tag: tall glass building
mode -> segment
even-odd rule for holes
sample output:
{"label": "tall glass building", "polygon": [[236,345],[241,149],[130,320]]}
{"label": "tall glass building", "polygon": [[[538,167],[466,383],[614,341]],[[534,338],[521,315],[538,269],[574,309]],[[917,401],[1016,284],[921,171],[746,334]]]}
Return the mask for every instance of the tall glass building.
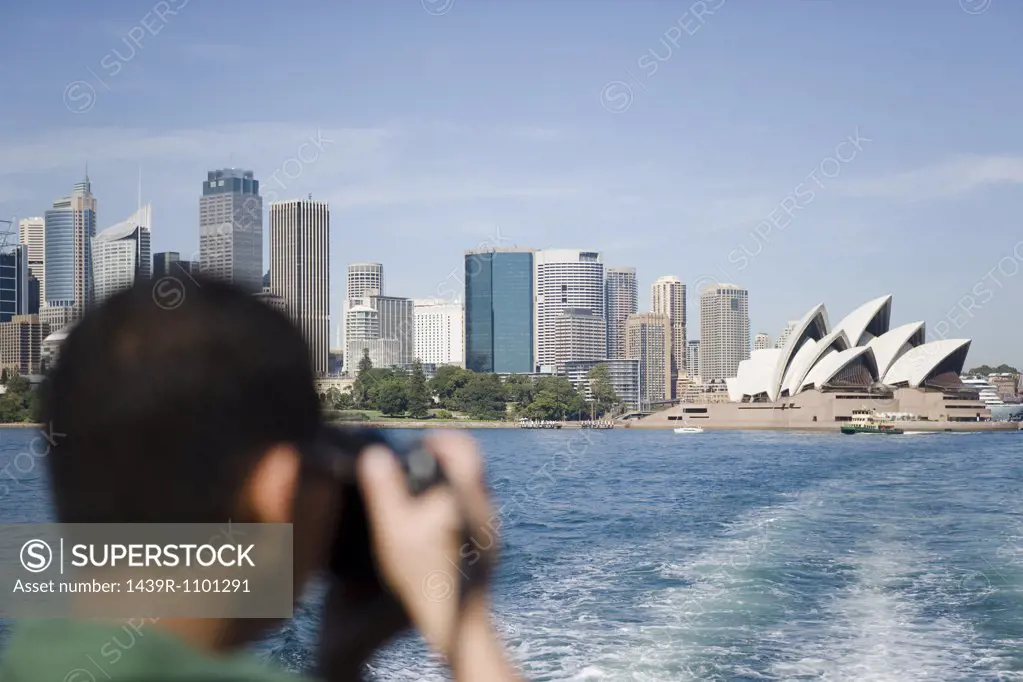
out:
{"label": "tall glass building", "polygon": [[231,168],[208,172],[200,202],[200,269],[208,275],[234,284],[253,294],[262,291],[263,267],[263,205],[259,190],[259,182],[250,171]]}
{"label": "tall glass building", "polygon": [[28,247],[24,245],[12,247],[0,252],[0,322],[10,322],[14,316],[32,314],[30,295],[30,285]]}
{"label": "tall glass building", "polygon": [[606,307],[607,359],[625,359],[625,325],[629,316],[638,312],[638,285],[635,267],[608,267],[606,271],[605,290]]}
{"label": "tall glass building", "polygon": [[91,248],[96,229],[96,200],[91,191],[91,184],[87,174],[84,181],[75,185],[71,195],[55,201],[51,210],[46,211],[44,218],[44,230],[45,256],[44,260],[45,304],[41,314],[51,326],[51,330],[57,331],[80,318],[93,301],[93,277]]}
{"label": "tall glass building", "polygon": [[532,249],[501,248],[466,251],[465,258],[465,346],[466,367],[473,371],[505,374],[534,372],[534,253]]}

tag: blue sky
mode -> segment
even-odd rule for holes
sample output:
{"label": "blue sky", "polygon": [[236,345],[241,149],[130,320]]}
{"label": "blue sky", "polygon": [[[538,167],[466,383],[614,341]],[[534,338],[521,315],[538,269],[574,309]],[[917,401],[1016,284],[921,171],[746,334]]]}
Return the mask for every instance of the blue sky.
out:
{"label": "blue sky", "polygon": [[346,262],[382,261],[389,294],[430,298],[459,287],[462,250],[488,244],[599,249],[608,264],[638,267],[643,308],[653,279],[671,273],[690,284],[690,337],[697,336],[696,287],[715,278],[749,288],[752,328],[776,336],[787,322],[823,300],[834,322],[859,303],[888,292],[894,295],[893,324],[924,319],[930,335],[974,338],[969,364],[1007,361],[1023,367],[1023,92],[1021,88],[1023,4],[1012,0],[781,0],[757,1],[409,0],[238,4],[197,0],[89,3],[43,0],[0,7],[8,67],[0,75],[0,217],[38,216],[80,179],[87,159],[102,227],[118,222],[136,207],[137,168],[142,167],[144,199],[154,205],[154,250],[197,251],[200,185],[208,168],[249,167],[278,200],[312,195],[331,203],[332,309],[340,310]]}

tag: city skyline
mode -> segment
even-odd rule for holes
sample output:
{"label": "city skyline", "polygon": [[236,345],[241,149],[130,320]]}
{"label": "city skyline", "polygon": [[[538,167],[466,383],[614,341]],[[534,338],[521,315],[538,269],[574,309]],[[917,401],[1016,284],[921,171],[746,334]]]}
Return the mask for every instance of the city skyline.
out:
{"label": "city skyline", "polygon": [[[153,237],[153,251],[196,252],[196,179],[211,169],[236,166],[254,170],[268,202],[313,196],[332,205],[338,236],[332,240],[332,320],[340,321],[344,263],[362,260],[386,262],[394,292],[429,298],[459,274],[463,250],[489,244],[593,249],[609,264],[637,267],[642,310],[655,275],[673,272],[689,287],[689,309],[696,310],[699,285],[711,279],[737,283],[750,291],[751,326],[777,337],[791,313],[826,299],[839,311],[890,291],[935,329],[941,320],[973,341],[971,361],[1023,365],[1023,322],[1015,313],[1023,286],[1023,248],[1016,224],[1023,181],[1023,133],[1013,120],[1023,95],[1010,87],[1020,62],[1013,38],[1023,7],[1000,1],[973,15],[953,1],[922,8],[878,4],[870,13],[845,3],[800,3],[772,8],[717,2],[701,23],[679,23],[687,7],[641,2],[622,7],[598,2],[584,14],[564,7],[550,7],[539,24],[528,8],[459,2],[437,17],[415,4],[396,12],[363,5],[311,25],[297,13],[278,16],[261,7],[234,18],[230,33],[217,32],[228,8],[189,2],[132,50],[123,41],[150,8],[115,2],[100,8],[67,3],[64,11],[28,6],[4,13],[15,50],[31,53],[38,28],[87,25],[3,80],[20,107],[3,113],[1,216],[38,217],[79,178],[86,159],[105,215],[125,215],[135,208],[135,170],[141,163],[161,222]],[[267,64],[223,82],[210,62]],[[303,43],[278,55],[273,35],[301,31]],[[327,38],[341,47],[329,65],[312,57]],[[935,269],[951,243],[959,243],[953,269]],[[396,38],[386,46],[369,40],[379,29]],[[204,99],[204,108],[186,108],[187,92]],[[948,84],[969,81],[969,99]],[[794,286],[794,272],[817,286]]]}
{"label": "city skyline", "polygon": [[[336,340],[342,340],[341,332],[349,304],[354,301],[348,296],[348,292],[353,286],[353,281],[358,286],[365,285],[378,287],[375,291],[380,292],[383,288],[383,264],[372,262],[347,263],[346,271],[345,299],[343,303],[342,313],[337,320],[328,316],[323,324],[327,326],[326,342],[316,342],[317,350],[315,355],[320,356],[322,349],[334,349],[344,351],[347,346],[347,342],[336,345]],[[630,266],[609,267],[603,264],[603,253],[570,249],[552,249],[540,250],[527,247],[521,248],[515,247],[511,251],[524,251],[536,254],[547,254],[556,263],[567,257],[573,262],[577,257],[591,258],[599,265],[604,274],[600,295],[603,299],[604,315],[601,321],[607,334],[610,330],[608,323],[610,312],[609,294],[613,285],[615,276],[627,272],[632,279],[629,285],[638,289],[639,278],[635,274],[635,268]],[[124,228],[129,222],[136,221],[145,226],[145,246],[136,247],[145,250],[140,253],[149,253],[150,257],[146,259],[147,263],[139,266],[142,276],[146,276],[146,270],[151,277],[156,271],[156,257],[176,256],[179,252],[165,252],[153,253],[149,245],[150,238],[151,204],[147,204],[123,222],[103,231],[109,234]],[[33,217],[19,220],[19,239],[24,249],[24,257],[29,270],[34,260],[30,260],[30,242],[45,238],[45,219]],[[682,319],[685,319],[685,310],[689,305],[686,284],[673,275],[656,277],[651,284],[650,307],[655,311],[665,305],[664,298],[667,294],[658,293],[658,289],[666,284],[680,286],[683,292],[682,307]],[[768,332],[753,332],[750,322],[753,316],[747,316],[746,325],[748,329],[749,345],[750,351],[771,347],[770,341],[773,336]],[[83,182],[75,183],[73,195],[54,201],[54,207],[65,204],[72,199],[84,193],[94,208],[97,199],[91,192],[91,181],[87,174]],[[411,297],[372,296],[372,292],[367,290],[368,296],[364,294],[357,296],[355,302],[363,306],[370,301],[393,299],[401,301],[411,306],[413,302]],[[463,306],[463,299],[455,295],[451,297],[452,291],[447,291],[448,298],[426,299],[436,303],[443,303],[459,307]],[[273,202],[267,206],[271,209],[274,204],[313,204],[326,207],[325,202],[313,202],[312,198]],[[789,320],[778,336],[773,347],[777,348],[782,346],[795,321]],[[209,172],[210,178],[216,173],[218,177],[223,173],[236,171],[245,177],[251,179],[253,173],[234,168]],[[687,334],[686,324],[682,324],[681,329],[683,342],[680,346],[682,359],[690,356],[684,340]],[[709,284],[717,286],[734,287],[735,284],[708,279],[700,283],[704,286]],[[541,314],[542,301],[534,300],[534,317],[538,320]],[[408,359],[409,350],[398,351],[396,346],[394,352],[403,360]],[[90,258],[86,267],[92,267],[94,281],[99,274],[92,262],[94,258]],[[950,328],[947,323],[939,333],[940,338],[945,338]],[[338,332],[335,343],[330,342],[332,326],[336,328]],[[325,240],[328,244],[329,252],[329,220],[327,220]],[[413,342],[406,339],[400,347],[409,349]],[[102,296],[97,289],[95,305],[110,292]],[[485,253],[500,247],[486,247],[478,250]],[[332,281],[327,287],[328,309],[329,307],[329,293],[333,288]],[[45,298],[40,297],[40,311],[44,308]],[[251,224],[245,224],[242,229],[257,229]],[[611,347],[610,336],[605,339],[607,349]],[[318,373],[325,374],[327,369],[319,369],[319,365],[323,364],[318,362]],[[265,285],[266,279],[270,274],[269,270],[261,279]],[[92,221],[95,222],[96,209],[92,208]],[[94,237],[91,241],[91,250],[96,249]],[[749,291],[739,286],[747,298]],[[376,273],[361,273],[368,268]],[[99,287],[98,282],[93,281],[93,289]],[[96,237],[104,237],[103,233],[98,233]],[[410,329],[416,325],[403,325]],[[369,281],[375,277],[375,285]],[[534,343],[539,344],[539,336]],[[271,248],[271,261],[274,254]],[[259,197],[261,206],[263,197]],[[200,233],[203,228],[200,222]],[[39,227],[43,228],[40,235]],[[37,281],[37,287],[42,283]],[[271,234],[267,231],[267,238]],[[693,376],[700,376],[697,372]],[[579,312],[577,309],[570,312]],[[199,256],[197,252],[193,257]],[[761,343],[762,338],[766,343]],[[699,305],[699,293],[697,302]],[[697,305],[697,311],[701,306]],[[696,339],[697,345],[700,339]]]}

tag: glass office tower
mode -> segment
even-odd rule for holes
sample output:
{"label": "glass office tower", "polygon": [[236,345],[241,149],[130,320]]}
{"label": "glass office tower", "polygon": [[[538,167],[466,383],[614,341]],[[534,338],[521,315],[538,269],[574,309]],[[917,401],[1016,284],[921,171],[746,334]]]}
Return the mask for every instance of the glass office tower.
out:
{"label": "glass office tower", "polygon": [[535,366],[533,354],[534,296],[533,251],[529,249],[502,248],[466,251],[465,258],[465,346],[466,367],[472,371],[505,374],[534,372]]}
{"label": "glass office tower", "polygon": [[[33,313],[30,292],[30,278],[28,264],[28,247],[24,245],[17,245],[0,252],[0,322],[10,322],[14,316]],[[38,301],[36,307],[34,312],[38,313]],[[38,289],[36,289],[35,295],[38,296]]]}
{"label": "glass office tower", "polygon": [[97,202],[91,191],[91,183],[87,174],[82,182],[75,184],[72,194],[57,200],[44,216],[44,285],[45,305],[41,313],[51,326],[51,331],[59,331],[69,324],[81,318],[93,301],[93,268],[91,247],[96,228]]}
{"label": "glass office tower", "polygon": [[263,205],[259,190],[259,181],[255,179],[252,171],[231,168],[209,171],[200,200],[200,270],[215,278],[232,283],[253,294],[262,292],[263,268]]}

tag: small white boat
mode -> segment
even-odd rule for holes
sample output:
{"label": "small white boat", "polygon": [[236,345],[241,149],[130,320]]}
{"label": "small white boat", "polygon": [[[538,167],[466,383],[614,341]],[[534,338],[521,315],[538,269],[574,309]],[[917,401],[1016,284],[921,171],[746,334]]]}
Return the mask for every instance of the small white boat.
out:
{"label": "small white boat", "polygon": [[686,434],[701,433],[705,430],[701,427],[689,426],[683,427],[678,427],[674,429],[674,433],[679,434]]}

